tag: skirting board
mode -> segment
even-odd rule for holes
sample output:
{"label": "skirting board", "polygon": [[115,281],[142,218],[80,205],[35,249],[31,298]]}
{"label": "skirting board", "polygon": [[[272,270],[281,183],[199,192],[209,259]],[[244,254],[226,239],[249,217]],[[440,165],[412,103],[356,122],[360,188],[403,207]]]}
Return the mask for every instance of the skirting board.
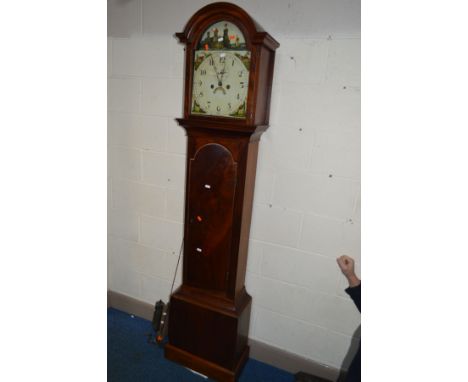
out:
{"label": "skirting board", "polygon": [[[250,357],[256,360],[266,363],[294,374],[301,371],[332,381],[339,380],[341,370],[302,357],[254,339],[249,338],[250,353]],[[107,298],[107,304],[108,306],[151,321],[154,313],[154,306],[136,299],[114,291],[108,291]]]}

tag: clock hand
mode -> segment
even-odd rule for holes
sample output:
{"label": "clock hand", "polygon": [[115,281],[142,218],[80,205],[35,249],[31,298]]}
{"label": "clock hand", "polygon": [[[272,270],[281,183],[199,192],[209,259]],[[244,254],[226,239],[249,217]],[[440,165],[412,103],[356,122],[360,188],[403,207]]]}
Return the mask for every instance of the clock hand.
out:
{"label": "clock hand", "polygon": [[212,55],[210,58],[212,60],[216,75],[217,79],[218,79],[218,83],[221,82],[218,71],[216,66],[215,61]]}
{"label": "clock hand", "polygon": [[220,73],[221,77],[219,80],[219,86],[222,86],[223,76],[227,73],[226,70],[226,60],[224,56],[224,64],[222,69]]}
{"label": "clock hand", "polygon": [[222,69],[219,73],[215,62],[215,60],[211,57],[215,71],[218,81],[218,87],[214,89],[213,94],[214,94],[219,90],[220,90],[224,93],[222,94],[226,94],[226,90],[223,87],[223,77],[226,72],[225,67],[226,69],[226,62],[224,59],[224,64]]}
{"label": "clock hand", "polygon": [[221,80],[222,80],[225,73],[226,73],[225,68],[226,70],[226,57],[223,58],[225,58],[224,60],[224,64],[221,74],[222,72],[221,76]]}
{"label": "clock hand", "polygon": [[224,74],[228,73],[223,69],[220,73],[221,77],[220,81],[222,82]]}

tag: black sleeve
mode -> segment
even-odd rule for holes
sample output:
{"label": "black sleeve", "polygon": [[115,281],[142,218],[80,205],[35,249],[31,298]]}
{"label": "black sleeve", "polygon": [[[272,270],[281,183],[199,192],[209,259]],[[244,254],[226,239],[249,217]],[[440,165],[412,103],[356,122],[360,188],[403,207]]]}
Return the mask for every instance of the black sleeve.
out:
{"label": "black sleeve", "polygon": [[359,286],[353,287],[348,287],[345,291],[351,298],[354,302],[360,313],[361,311],[361,284],[357,285]]}

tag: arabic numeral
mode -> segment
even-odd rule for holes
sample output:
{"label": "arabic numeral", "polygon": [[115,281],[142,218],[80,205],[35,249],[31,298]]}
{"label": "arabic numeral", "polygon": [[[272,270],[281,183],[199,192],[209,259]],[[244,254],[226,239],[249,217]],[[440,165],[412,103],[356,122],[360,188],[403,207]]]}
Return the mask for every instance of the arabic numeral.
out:
{"label": "arabic numeral", "polygon": [[202,75],[206,75],[206,70],[205,69],[201,69],[200,74]]}
{"label": "arabic numeral", "polygon": [[232,107],[231,103],[228,103],[228,108],[231,109]]}
{"label": "arabic numeral", "polygon": [[242,70],[240,71],[239,72],[239,77],[242,77],[243,76],[243,72],[245,71]]}
{"label": "arabic numeral", "polygon": [[199,95],[201,97],[203,97],[204,93],[202,92],[200,92]]}
{"label": "arabic numeral", "polygon": [[238,92],[237,97],[238,101],[240,98],[240,94]]}
{"label": "arabic numeral", "polygon": [[241,88],[244,88],[245,87],[244,82],[240,82]]}

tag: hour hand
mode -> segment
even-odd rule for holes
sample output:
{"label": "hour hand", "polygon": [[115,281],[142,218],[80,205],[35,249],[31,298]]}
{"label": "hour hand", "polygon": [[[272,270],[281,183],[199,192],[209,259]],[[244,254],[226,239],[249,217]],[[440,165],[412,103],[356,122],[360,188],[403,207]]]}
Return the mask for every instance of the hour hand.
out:
{"label": "hour hand", "polygon": [[224,74],[228,73],[224,70],[226,69],[224,68],[220,71],[219,75],[220,73],[221,79],[222,81]]}
{"label": "hour hand", "polygon": [[218,80],[219,81],[221,81],[220,77],[220,73],[219,73],[213,58],[211,58],[214,68],[215,73]]}

